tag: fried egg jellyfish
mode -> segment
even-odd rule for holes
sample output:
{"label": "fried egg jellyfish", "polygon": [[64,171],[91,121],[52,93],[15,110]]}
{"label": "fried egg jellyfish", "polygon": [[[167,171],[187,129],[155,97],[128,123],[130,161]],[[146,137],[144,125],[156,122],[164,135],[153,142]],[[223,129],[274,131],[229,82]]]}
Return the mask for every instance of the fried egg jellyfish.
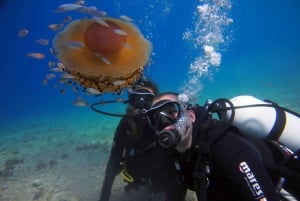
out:
{"label": "fried egg jellyfish", "polygon": [[56,35],[53,41],[53,46],[55,50],[55,55],[60,62],[64,64],[64,71],[68,73],[84,88],[90,88],[98,90],[101,93],[108,92],[117,93],[121,92],[123,88],[131,87],[140,77],[148,60],[153,47],[150,42],[146,40],[137,27],[133,23],[109,17],[98,18],[75,20],[68,24],[64,30]]}

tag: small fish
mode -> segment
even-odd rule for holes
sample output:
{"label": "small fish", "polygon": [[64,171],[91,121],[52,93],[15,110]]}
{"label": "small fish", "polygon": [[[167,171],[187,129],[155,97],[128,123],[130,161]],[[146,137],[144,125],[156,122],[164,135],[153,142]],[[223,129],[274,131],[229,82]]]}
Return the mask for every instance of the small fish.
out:
{"label": "small fish", "polygon": [[48,61],[48,66],[51,68],[55,66],[56,64],[56,62],[52,61]]}
{"label": "small fish", "polygon": [[112,84],[116,86],[117,85],[121,85],[125,83],[127,81],[123,80],[116,80],[118,81],[114,81]]}
{"label": "small fish", "polygon": [[97,11],[97,7],[93,6],[90,6],[88,7],[85,6],[83,7],[79,10],[79,12],[87,14],[91,14],[93,12]]}
{"label": "small fish", "polygon": [[75,2],[75,4],[82,5],[86,4],[85,3],[85,1],[81,0],[79,0]]}
{"label": "small fish", "polygon": [[61,84],[65,84],[65,86],[68,82],[68,80],[63,78],[60,78],[58,82]]}
{"label": "small fish", "polygon": [[112,65],[112,64],[109,60],[108,58],[102,56],[101,59],[102,62],[108,65]]}
{"label": "small fish", "polygon": [[81,5],[69,3],[65,3],[67,4],[63,4],[59,6],[58,7],[55,11],[56,12],[66,12],[70,11],[77,10],[81,9],[83,6]]}
{"label": "small fish", "polygon": [[29,30],[27,29],[22,29],[18,32],[18,36],[21,37],[27,36],[29,34]]}
{"label": "small fish", "polygon": [[120,18],[121,19],[125,21],[131,22],[134,20],[128,16],[124,15],[121,15]]}
{"label": "small fish", "polygon": [[75,87],[72,87],[73,92],[76,93],[78,92],[78,87],[74,86]]}
{"label": "small fish", "polygon": [[108,58],[104,57],[98,53],[95,53],[95,57],[96,56],[101,59],[102,62],[108,65],[112,65],[112,64],[109,60]]}
{"label": "small fish", "polygon": [[94,17],[94,18],[98,24],[102,25],[106,27],[110,27],[108,23],[104,20],[98,17]]}
{"label": "small fish", "polygon": [[74,41],[67,41],[67,46],[72,49],[81,50],[84,45],[82,42]]}
{"label": "small fish", "polygon": [[45,46],[49,44],[49,40],[47,39],[38,39],[34,41],[41,45],[44,45]]}
{"label": "small fish", "polygon": [[62,74],[61,78],[68,79],[74,79],[75,77],[75,76],[68,73],[63,73],[65,74]]}
{"label": "small fish", "polygon": [[60,90],[60,94],[63,95],[64,95],[66,91],[67,90],[63,88],[63,89]]}
{"label": "small fish", "polygon": [[36,52],[31,52],[33,53],[28,53],[27,56],[37,59],[41,59],[41,60],[46,58],[46,56],[44,54]]}
{"label": "small fish", "polygon": [[51,68],[51,71],[56,72],[63,72],[63,69],[59,67],[55,68]]}
{"label": "small fish", "polygon": [[47,74],[45,79],[49,80],[55,78],[56,76],[56,74],[50,73],[51,74]]}
{"label": "small fish", "polygon": [[73,105],[77,106],[82,107],[88,106],[88,102],[85,101],[81,99],[76,99],[78,100],[73,101]]}
{"label": "small fish", "polygon": [[79,10],[79,12],[93,16],[98,17],[102,17],[107,16],[107,13],[104,11],[98,10],[97,7],[92,6],[90,7],[84,7]]}
{"label": "small fish", "polygon": [[66,83],[65,84],[69,86],[74,85],[74,82],[69,79],[68,79]]}
{"label": "small fish", "polygon": [[64,25],[63,23],[58,23],[60,24],[49,24],[48,27],[50,29],[53,31],[57,31],[61,29]]}
{"label": "small fish", "polygon": [[114,33],[116,33],[118,35],[124,36],[128,35],[127,32],[124,31],[120,29],[114,29]]}
{"label": "small fish", "polygon": [[63,63],[59,62],[58,61],[57,66],[60,68],[65,69],[65,65]]}
{"label": "small fish", "polygon": [[72,17],[70,16],[66,16],[63,20],[62,22],[65,23],[67,23],[71,21],[72,19]]}
{"label": "small fish", "polygon": [[55,57],[57,56],[57,52],[52,48],[49,48],[49,52]]}
{"label": "small fish", "polygon": [[48,28],[53,30],[54,29],[56,28],[58,24],[50,24],[49,23]]}
{"label": "small fish", "polygon": [[97,89],[93,88],[92,88],[87,88],[86,91],[88,93],[91,95],[98,95],[102,93]]}

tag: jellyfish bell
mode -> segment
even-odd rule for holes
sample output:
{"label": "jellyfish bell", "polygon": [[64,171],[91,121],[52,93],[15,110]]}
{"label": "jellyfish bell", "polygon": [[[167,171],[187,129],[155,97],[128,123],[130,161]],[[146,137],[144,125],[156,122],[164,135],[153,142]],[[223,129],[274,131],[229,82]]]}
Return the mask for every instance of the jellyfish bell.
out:
{"label": "jellyfish bell", "polygon": [[152,48],[151,43],[147,40],[144,37],[136,26],[130,22],[126,22],[118,19],[108,17],[104,17],[100,19],[92,19],[74,20],[61,32],[56,35],[53,41],[54,48],[57,53],[56,56],[64,66],[65,71],[74,76],[74,78],[83,88],[93,88],[99,90],[101,93],[106,92],[119,92],[124,88],[128,87],[135,83],[140,77],[149,58]]}
{"label": "jellyfish bell", "polygon": [[115,30],[120,30],[121,28],[116,23],[109,21],[107,23],[108,26],[105,26],[96,22],[91,23],[87,28],[84,34],[84,41],[86,46],[92,51],[101,55],[111,54],[112,53],[120,51],[123,48],[126,43],[126,36],[117,34],[116,35]]}

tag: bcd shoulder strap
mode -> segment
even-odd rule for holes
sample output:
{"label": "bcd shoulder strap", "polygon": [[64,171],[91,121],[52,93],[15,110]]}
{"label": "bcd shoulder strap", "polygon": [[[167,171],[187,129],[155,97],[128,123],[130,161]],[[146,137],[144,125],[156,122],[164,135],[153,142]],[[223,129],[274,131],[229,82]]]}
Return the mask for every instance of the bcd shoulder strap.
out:
{"label": "bcd shoulder strap", "polygon": [[222,137],[224,131],[230,127],[230,125],[214,119],[208,118],[199,128],[199,135],[195,146],[195,150],[198,156],[196,162],[195,167],[193,171],[193,177],[195,180],[195,187],[196,191],[197,199],[203,201],[207,201],[207,194],[206,190],[208,183],[208,176],[210,172],[211,148],[212,144],[214,144],[218,139]]}

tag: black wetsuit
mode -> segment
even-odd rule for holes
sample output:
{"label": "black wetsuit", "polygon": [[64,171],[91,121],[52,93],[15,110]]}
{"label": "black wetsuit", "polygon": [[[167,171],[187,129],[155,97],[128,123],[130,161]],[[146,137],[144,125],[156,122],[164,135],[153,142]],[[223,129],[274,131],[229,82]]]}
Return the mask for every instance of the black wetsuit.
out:
{"label": "black wetsuit", "polygon": [[[157,138],[154,131],[149,127],[147,125],[143,127],[143,136],[137,139],[131,136],[132,132],[129,122],[130,120],[124,117],[120,122],[115,133],[112,149],[106,169],[105,177],[100,198],[100,201],[108,201],[110,197],[112,187],[115,176],[122,170],[123,166],[121,163],[125,163],[126,168],[131,176],[134,178],[134,182],[128,184],[124,189],[129,190],[132,188],[137,188],[141,185],[145,185],[149,188],[150,192],[164,192],[166,196],[166,201],[183,201],[186,193],[186,186],[182,184],[178,184],[176,178],[176,173],[173,161],[166,151],[156,144]],[[142,199],[147,201],[147,195]],[[123,152],[126,152],[124,158],[123,156]]]}
{"label": "black wetsuit", "polygon": [[[264,200],[264,198],[269,201],[279,201],[279,197],[276,192],[274,183],[265,167],[261,154],[254,144],[242,136],[236,133],[234,129],[227,129],[216,142],[213,143],[210,153],[210,174],[208,174],[209,181],[207,189],[207,200],[212,201],[245,201]],[[194,185],[193,173],[196,161],[199,153],[192,148],[186,153],[177,155],[180,156],[178,160],[181,165],[181,171],[183,172],[186,183],[193,189]],[[203,108],[199,107],[195,109],[196,114],[196,121],[193,125],[193,140],[192,147],[194,147],[197,143],[198,137],[203,134],[200,130],[201,125],[207,120],[207,116],[206,112]]]}

